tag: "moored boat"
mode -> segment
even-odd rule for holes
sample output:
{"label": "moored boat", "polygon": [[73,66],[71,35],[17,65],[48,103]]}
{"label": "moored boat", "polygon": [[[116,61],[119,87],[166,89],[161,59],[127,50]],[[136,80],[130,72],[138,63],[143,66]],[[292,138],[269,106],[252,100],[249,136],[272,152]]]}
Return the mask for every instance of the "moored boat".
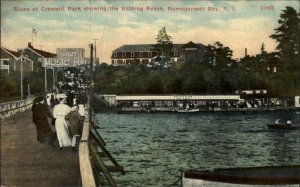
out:
{"label": "moored boat", "polygon": [[240,168],[218,169],[213,170],[209,171],[193,171],[193,170],[182,172],[182,187],[186,187],[213,186],[262,186],[260,185],[268,186],[275,186],[273,185],[294,187],[299,186],[300,182],[300,165],[296,165],[292,166],[270,166],[258,167]]}
{"label": "moored boat", "polygon": [[190,109],[180,109],[176,111],[182,113],[188,113],[197,112],[201,111],[198,109],[200,108],[192,109],[188,108]]}

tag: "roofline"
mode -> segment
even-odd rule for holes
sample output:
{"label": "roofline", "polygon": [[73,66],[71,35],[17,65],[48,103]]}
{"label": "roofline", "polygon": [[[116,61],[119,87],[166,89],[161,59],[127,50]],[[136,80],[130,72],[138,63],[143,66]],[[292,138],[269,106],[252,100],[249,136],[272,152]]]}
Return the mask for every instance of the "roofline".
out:
{"label": "roofline", "polygon": [[[123,47],[126,46],[135,46],[144,45],[155,46],[158,44],[125,44],[113,50],[112,52],[119,52],[118,50]],[[185,45],[191,42],[202,47],[205,46],[203,47],[207,47],[207,46],[201,43],[195,43],[191,41],[190,41],[186,43],[172,43],[172,45]],[[134,51],[137,52],[144,52],[142,51]]]}
{"label": "roofline", "polygon": [[12,54],[8,51],[6,50],[9,50],[3,47],[0,48],[2,49],[15,58],[16,60],[19,59],[19,58]]}
{"label": "roofline", "polygon": [[43,58],[46,58],[31,48],[29,47],[27,47],[22,50],[26,49],[29,49],[35,53]]}
{"label": "roofline", "polygon": [[128,95],[116,95],[116,100],[118,101],[122,101],[143,100],[240,100],[240,95],[138,95],[134,96]]}

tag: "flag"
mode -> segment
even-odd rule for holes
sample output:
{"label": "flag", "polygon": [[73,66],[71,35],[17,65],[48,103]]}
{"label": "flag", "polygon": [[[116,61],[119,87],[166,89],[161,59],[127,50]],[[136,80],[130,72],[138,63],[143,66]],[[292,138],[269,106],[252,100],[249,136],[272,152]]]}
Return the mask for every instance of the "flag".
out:
{"label": "flag", "polygon": [[37,36],[37,30],[33,28],[32,33],[36,35],[34,36]]}

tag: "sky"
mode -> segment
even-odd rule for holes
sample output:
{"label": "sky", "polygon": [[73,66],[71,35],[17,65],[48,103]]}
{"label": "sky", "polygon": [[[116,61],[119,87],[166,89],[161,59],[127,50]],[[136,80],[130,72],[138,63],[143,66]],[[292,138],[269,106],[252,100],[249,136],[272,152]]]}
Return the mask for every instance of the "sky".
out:
{"label": "sky", "polygon": [[[280,15],[287,5],[299,11],[299,0],[256,0],[248,1],[238,0],[232,1],[228,0],[218,1],[192,0],[124,0],[54,0],[1,0],[1,46],[16,51],[21,48],[25,48],[30,41],[35,48],[55,53],[57,48],[84,48],[86,58],[89,54],[89,43],[96,43],[97,55],[101,62],[111,63],[111,56],[114,49],[126,44],[155,44],[158,32],[162,27],[166,28],[167,32],[172,38],[173,43],[186,43],[190,41],[207,45],[211,45],[219,41],[233,50],[233,58],[240,58],[244,56],[246,47],[249,55],[259,54],[262,43],[264,43],[266,52],[273,52],[276,48],[276,42],[269,37],[279,25],[278,20]],[[185,10],[189,8],[194,8],[193,12]],[[36,36],[33,32],[34,28],[37,32]],[[94,8],[91,11],[85,8]]]}

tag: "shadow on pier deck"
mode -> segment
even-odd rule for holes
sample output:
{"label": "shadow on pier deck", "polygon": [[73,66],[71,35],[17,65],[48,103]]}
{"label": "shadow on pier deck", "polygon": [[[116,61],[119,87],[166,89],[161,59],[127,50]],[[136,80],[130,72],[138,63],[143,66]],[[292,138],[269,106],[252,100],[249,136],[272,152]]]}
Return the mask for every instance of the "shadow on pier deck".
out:
{"label": "shadow on pier deck", "polygon": [[28,110],[1,121],[1,186],[40,187],[74,187],[79,186],[81,180],[80,175],[78,152],[74,152],[69,149],[61,150],[57,147],[54,148],[46,143],[47,144],[42,144],[37,141],[35,126],[32,121],[32,115],[31,110]]}

